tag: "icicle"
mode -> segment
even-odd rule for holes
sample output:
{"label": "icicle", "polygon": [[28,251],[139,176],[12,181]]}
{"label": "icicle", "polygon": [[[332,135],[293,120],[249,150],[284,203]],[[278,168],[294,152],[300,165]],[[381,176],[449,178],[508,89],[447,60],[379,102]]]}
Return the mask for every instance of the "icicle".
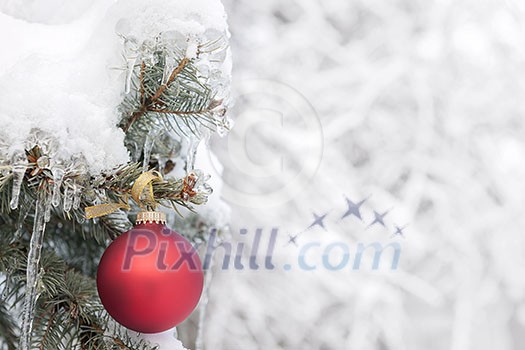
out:
{"label": "icicle", "polygon": [[162,80],[161,84],[166,84],[171,74],[177,65],[177,62],[175,58],[169,54],[166,54],[165,58],[165,62],[163,72]]}
{"label": "icicle", "polygon": [[221,137],[223,137],[227,135],[232,128],[233,126],[233,120],[226,116],[223,116],[221,120],[217,121],[216,120],[216,124],[217,130],[216,128],[217,134]]}
{"label": "icicle", "polygon": [[146,139],[143,148],[144,157],[143,158],[143,167],[144,171],[148,171],[151,155],[152,150],[159,132],[156,128],[152,128],[154,129],[150,130],[146,137]]}
{"label": "icicle", "polygon": [[82,194],[81,191],[81,187],[76,184],[73,184],[73,209],[77,210],[78,209],[79,209],[81,202],[81,198]]}
{"label": "icicle", "polygon": [[219,105],[212,110],[213,114],[213,120],[215,124],[217,134],[222,137],[226,136],[233,126],[233,120],[228,117],[227,112],[227,108],[224,104],[224,101],[221,101],[220,105]]}
{"label": "icicle", "polygon": [[157,50],[157,45],[155,41],[150,39],[146,39],[141,45],[139,50],[142,61],[143,62],[144,62],[146,66],[151,67],[155,66],[158,62],[158,58],[156,54],[155,54]]}
{"label": "icicle", "polygon": [[19,209],[19,216],[17,222],[17,229],[15,233],[15,239],[19,239],[22,235],[23,231],[23,225],[27,217],[32,206],[28,204],[24,204],[26,205],[21,205]]}
{"label": "icicle", "polygon": [[[125,89],[125,93],[128,94],[131,92],[132,81],[134,70],[137,60],[139,56],[138,48],[138,44],[136,39],[132,37],[126,37],[124,43],[124,55],[126,59],[126,70]],[[123,26],[127,25],[123,21],[116,25],[118,26]]]}
{"label": "icicle", "polygon": [[55,167],[51,169],[53,176],[53,181],[54,183],[53,190],[52,205],[57,208],[60,203],[60,190],[64,176],[65,172],[62,168],[58,167]]}
{"label": "icicle", "polygon": [[68,179],[64,182],[64,195],[63,208],[64,212],[69,212],[73,206],[73,202],[74,192],[72,188],[71,181],[72,180]]}
{"label": "icicle", "polygon": [[125,93],[128,94],[131,92],[131,88],[133,75],[134,69],[137,59],[137,57],[127,58],[127,71],[125,83]]}
{"label": "icicle", "polygon": [[17,208],[19,200],[20,192],[24,177],[27,167],[28,162],[25,153],[22,151],[16,151],[12,158],[13,166],[13,178],[12,195],[10,203],[10,208],[13,210]]}
{"label": "icicle", "polygon": [[200,142],[200,139],[193,135],[190,135],[188,138],[189,143],[188,148],[186,160],[186,172],[189,174],[194,168],[196,152]]}
{"label": "icicle", "polygon": [[213,191],[212,187],[206,182],[212,177],[208,174],[204,174],[201,170],[196,170],[195,169],[194,174],[197,178],[197,180],[194,186],[194,190],[195,190],[200,193],[204,194],[209,195],[214,192]]}
{"label": "icicle", "polygon": [[169,158],[159,155],[157,156],[158,162],[158,167],[159,171],[161,174],[165,174],[164,171],[165,171],[166,163],[167,162]]}
{"label": "icicle", "polygon": [[30,350],[32,328],[35,311],[35,306],[40,294],[38,286],[41,275],[39,272],[39,264],[45,228],[45,218],[44,216],[46,203],[50,201],[39,193],[35,206],[34,222],[27,262],[26,279],[26,287],[23,308],[23,313],[19,347],[20,350]]}
{"label": "icicle", "polygon": [[52,200],[47,199],[44,203],[44,220],[46,223],[50,221],[51,215],[52,204]]}

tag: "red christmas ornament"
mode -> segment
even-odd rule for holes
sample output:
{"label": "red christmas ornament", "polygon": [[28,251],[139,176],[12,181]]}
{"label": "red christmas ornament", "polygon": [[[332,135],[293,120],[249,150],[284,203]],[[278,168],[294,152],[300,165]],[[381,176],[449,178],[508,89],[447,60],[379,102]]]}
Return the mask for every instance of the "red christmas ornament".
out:
{"label": "red christmas ornament", "polygon": [[200,258],[188,240],[165,226],[165,214],[157,212],[144,212],[138,214],[136,226],[113,241],[104,253],[99,264],[97,279],[98,292],[103,305],[111,316],[126,328],[143,333],[158,333],[175,327],[190,315],[198,303],[202,292],[204,278]]}

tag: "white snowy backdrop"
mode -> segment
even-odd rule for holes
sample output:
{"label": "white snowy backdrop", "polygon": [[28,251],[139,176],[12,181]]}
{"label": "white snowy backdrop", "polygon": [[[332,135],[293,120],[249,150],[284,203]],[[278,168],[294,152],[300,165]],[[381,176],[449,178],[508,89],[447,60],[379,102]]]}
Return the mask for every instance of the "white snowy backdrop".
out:
{"label": "white snowy backdrop", "polygon": [[[289,233],[300,232],[313,221],[312,213],[329,213],[325,221],[327,232],[318,227],[298,237],[298,247],[312,241],[349,243],[374,240],[388,244],[393,225],[408,224],[404,240],[395,238],[403,247],[398,271],[284,271],[280,266],[274,271],[215,272],[204,337],[208,350],[293,349],[419,350],[522,349],[525,342],[525,179],[525,4],[519,1],[437,0],[358,0],[225,0],[231,31],[237,104],[233,116],[241,126],[226,139],[213,142],[221,162],[225,165],[223,193],[233,210],[232,236],[249,245],[250,239],[237,233],[239,229],[280,228],[277,262],[293,262],[299,248],[287,243]],[[322,145],[316,133],[297,121],[297,93],[315,108],[323,132]],[[324,143],[318,170],[298,194],[284,189],[303,166],[307,167]],[[343,195],[356,200],[372,195],[363,208],[363,224],[354,219],[338,222],[346,207]],[[372,219],[372,210],[382,211],[393,208],[385,220],[388,229],[363,229]],[[272,166],[276,157],[284,157],[280,174]],[[274,198],[276,192],[290,200],[284,203]],[[269,164],[269,174],[256,173]],[[292,88],[283,93],[276,88],[282,85]],[[255,90],[260,94],[255,98],[245,97]],[[244,127],[252,119],[253,128]],[[279,110],[284,122],[279,124]],[[313,252],[309,260],[317,260]]]}

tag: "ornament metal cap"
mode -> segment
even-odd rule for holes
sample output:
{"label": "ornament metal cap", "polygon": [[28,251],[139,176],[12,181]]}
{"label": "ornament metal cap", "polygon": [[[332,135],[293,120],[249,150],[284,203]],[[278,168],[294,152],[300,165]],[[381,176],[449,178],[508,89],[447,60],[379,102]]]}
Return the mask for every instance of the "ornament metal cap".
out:
{"label": "ornament metal cap", "polygon": [[150,211],[148,211],[138,212],[136,220],[136,224],[147,223],[147,222],[165,224],[166,222],[166,215],[164,212]]}

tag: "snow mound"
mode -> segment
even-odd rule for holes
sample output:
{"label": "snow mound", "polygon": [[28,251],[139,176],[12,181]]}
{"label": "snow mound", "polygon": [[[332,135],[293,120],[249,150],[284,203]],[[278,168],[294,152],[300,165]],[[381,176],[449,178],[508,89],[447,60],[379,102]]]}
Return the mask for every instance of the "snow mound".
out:
{"label": "snow mound", "polygon": [[179,32],[183,35],[197,35],[202,34],[207,30],[213,29],[222,32],[227,30],[225,10],[221,2],[217,0],[179,0],[175,1],[167,0],[152,0],[148,1],[136,0],[128,0],[117,4],[115,9],[121,14],[122,18],[119,22],[119,26],[118,30],[127,36],[133,37],[139,42],[153,38],[161,33],[173,31]]}
{"label": "snow mound", "polygon": [[[90,173],[96,173],[129,161],[128,153],[124,145],[124,133],[116,126],[119,120],[118,107],[123,98],[126,78],[124,52],[124,41],[120,36],[133,39],[140,43],[156,39],[162,33],[177,33],[187,39],[194,36],[200,43],[211,35],[228,35],[225,12],[220,0],[179,0],[175,1],[159,0],[120,0],[106,10],[107,4],[100,0],[90,2],[75,0],[70,3],[58,0],[52,0],[56,11],[39,11],[43,5],[31,0],[18,2],[7,1],[0,4],[0,11],[29,22],[16,21],[16,31],[10,31],[20,39],[35,31],[35,22],[51,24],[68,23],[68,28],[75,28],[75,35],[92,38],[74,50],[55,50],[50,54],[48,42],[56,46],[63,38],[61,31],[47,31],[51,37],[29,49],[15,44],[19,41],[15,38],[0,35],[0,45],[9,47],[11,60],[18,57],[17,63],[0,76],[0,121],[2,125],[0,132],[0,159],[9,162],[11,156],[17,151],[34,147],[35,134],[46,135],[53,146],[49,151],[56,162],[67,165],[70,160],[82,156]],[[225,59],[219,69],[221,77],[228,77],[232,63]],[[76,10],[88,6],[92,9],[101,9],[97,14],[98,20],[85,20],[93,17],[93,11],[82,14]],[[20,50],[18,56],[12,51]],[[0,31],[5,27],[0,22]],[[71,4],[78,4],[74,10]]]}
{"label": "snow mound", "polygon": [[128,158],[127,151],[123,145],[124,133],[116,127],[118,116],[110,105],[97,103],[95,94],[91,95],[73,86],[81,78],[74,73],[74,65],[63,62],[57,63],[48,61],[40,57],[31,57],[21,62],[0,80],[0,122],[3,127],[0,131],[0,137],[8,148],[1,152],[7,151],[7,156],[18,150],[32,148],[36,144],[30,144],[30,140],[37,130],[49,137],[55,145],[46,151],[56,162],[67,163],[74,155],[83,155],[92,172],[99,172],[105,168],[113,167],[126,162]]}
{"label": "snow mound", "polygon": [[29,22],[49,24],[59,24],[68,23],[80,17],[91,5],[93,1],[89,0],[27,0],[23,1],[17,0],[5,0],[0,3],[0,11],[13,17],[24,20]]}

